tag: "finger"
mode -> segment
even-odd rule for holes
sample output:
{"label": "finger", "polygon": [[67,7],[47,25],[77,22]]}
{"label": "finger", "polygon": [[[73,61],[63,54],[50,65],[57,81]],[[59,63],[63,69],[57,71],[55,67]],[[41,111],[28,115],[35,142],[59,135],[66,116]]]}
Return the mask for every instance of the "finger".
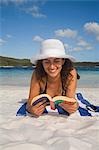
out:
{"label": "finger", "polygon": [[74,113],[77,109],[77,108],[73,106],[74,107],[70,107],[70,104],[69,106],[65,104],[64,106],[62,103],[61,107],[66,111],[70,113]]}
{"label": "finger", "polygon": [[43,109],[38,110],[40,109],[36,110],[35,109],[34,115],[36,116],[40,116],[40,115],[43,110]]}
{"label": "finger", "polygon": [[37,115],[39,116],[43,113],[45,108],[42,108],[37,111]]}
{"label": "finger", "polygon": [[43,113],[44,111],[44,110],[49,103],[50,102],[44,102],[44,103],[39,106],[40,105],[36,106],[38,105],[33,106],[33,108],[32,108],[35,115],[37,115],[37,116]]}
{"label": "finger", "polygon": [[43,105],[40,105],[37,109],[38,114],[39,113],[43,113],[46,107],[49,103],[50,102],[48,102],[44,103]]}
{"label": "finger", "polygon": [[40,111],[39,109],[39,113],[42,114],[43,113],[45,109],[43,107]]}
{"label": "finger", "polygon": [[62,104],[58,105],[61,106],[61,107],[66,109],[70,109],[74,108],[74,105],[66,104]]}
{"label": "finger", "polygon": [[38,110],[45,109],[48,104],[48,102],[45,103],[41,105],[37,108]]}
{"label": "finger", "polygon": [[76,101],[74,102],[69,102],[65,101],[60,104],[62,104],[73,105],[77,103]]}
{"label": "finger", "polygon": [[37,108],[44,104],[45,102],[46,104],[46,100],[42,100],[42,101],[36,104],[35,107],[37,107]]}
{"label": "finger", "polygon": [[70,114],[76,112],[76,109],[69,109],[66,111],[70,113]]}
{"label": "finger", "polygon": [[51,101],[50,100],[50,105],[51,109],[55,110],[55,103]]}
{"label": "finger", "polygon": [[51,103],[47,102],[42,105],[45,107],[48,105],[51,105],[49,104]]}

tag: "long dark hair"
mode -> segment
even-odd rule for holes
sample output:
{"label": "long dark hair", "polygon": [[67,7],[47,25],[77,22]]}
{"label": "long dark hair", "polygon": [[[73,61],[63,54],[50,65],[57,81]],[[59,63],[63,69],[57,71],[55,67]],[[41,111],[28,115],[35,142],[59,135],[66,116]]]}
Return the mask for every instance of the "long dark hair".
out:
{"label": "long dark hair", "polygon": [[70,73],[74,68],[73,62],[69,59],[65,59],[65,61],[62,68],[61,73],[61,78],[63,91],[63,95],[66,95],[66,92],[71,80],[72,80],[73,77],[71,73]]}
{"label": "long dark hair", "polygon": [[[70,73],[72,69],[73,71],[74,67],[73,62],[69,59],[64,59],[65,61],[62,67],[61,73],[61,77],[63,92],[64,94],[62,95],[66,95],[66,92],[71,80],[72,80],[73,77],[71,73]],[[47,78],[47,75],[44,69],[42,64],[42,60],[38,60],[36,66],[35,70],[36,76],[39,81],[43,81],[44,78]],[[77,76],[78,78],[78,73]]]}

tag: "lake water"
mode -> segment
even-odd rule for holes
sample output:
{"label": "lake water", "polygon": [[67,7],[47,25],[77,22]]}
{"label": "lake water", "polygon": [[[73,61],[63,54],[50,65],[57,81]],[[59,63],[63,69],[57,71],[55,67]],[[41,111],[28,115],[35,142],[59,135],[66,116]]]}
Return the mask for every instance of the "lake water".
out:
{"label": "lake water", "polygon": [[[0,85],[4,86],[6,85],[10,86],[8,85],[21,86],[29,86],[30,84],[30,82],[33,70],[35,69],[31,68],[17,68],[13,67],[15,68],[0,68]],[[80,67],[82,68],[77,68],[77,70],[80,76],[80,80],[78,80],[78,87],[83,87],[98,88],[99,86],[99,68],[88,68]]]}

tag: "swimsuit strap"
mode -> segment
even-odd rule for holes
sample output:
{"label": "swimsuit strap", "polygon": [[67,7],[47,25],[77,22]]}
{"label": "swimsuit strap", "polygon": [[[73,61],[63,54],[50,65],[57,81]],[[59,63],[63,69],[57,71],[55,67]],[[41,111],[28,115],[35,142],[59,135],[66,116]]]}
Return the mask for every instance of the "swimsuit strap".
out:
{"label": "swimsuit strap", "polygon": [[[40,92],[40,94],[46,94],[47,88],[47,80],[45,86],[44,90],[41,89]],[[66,95],[66,90],[65,92],[63,85],[63,81],[62,84],[62,92],[61,92],[63,97],[64,96]]]}

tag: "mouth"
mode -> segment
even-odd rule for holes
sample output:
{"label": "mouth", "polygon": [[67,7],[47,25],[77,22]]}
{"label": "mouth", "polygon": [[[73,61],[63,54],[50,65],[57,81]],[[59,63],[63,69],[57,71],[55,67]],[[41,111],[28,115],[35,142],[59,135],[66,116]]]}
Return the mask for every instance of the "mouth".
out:
{"label": "mouth", "polygon": [[55,70],[49,70],[50,73],[55,73],[57,71]]}

